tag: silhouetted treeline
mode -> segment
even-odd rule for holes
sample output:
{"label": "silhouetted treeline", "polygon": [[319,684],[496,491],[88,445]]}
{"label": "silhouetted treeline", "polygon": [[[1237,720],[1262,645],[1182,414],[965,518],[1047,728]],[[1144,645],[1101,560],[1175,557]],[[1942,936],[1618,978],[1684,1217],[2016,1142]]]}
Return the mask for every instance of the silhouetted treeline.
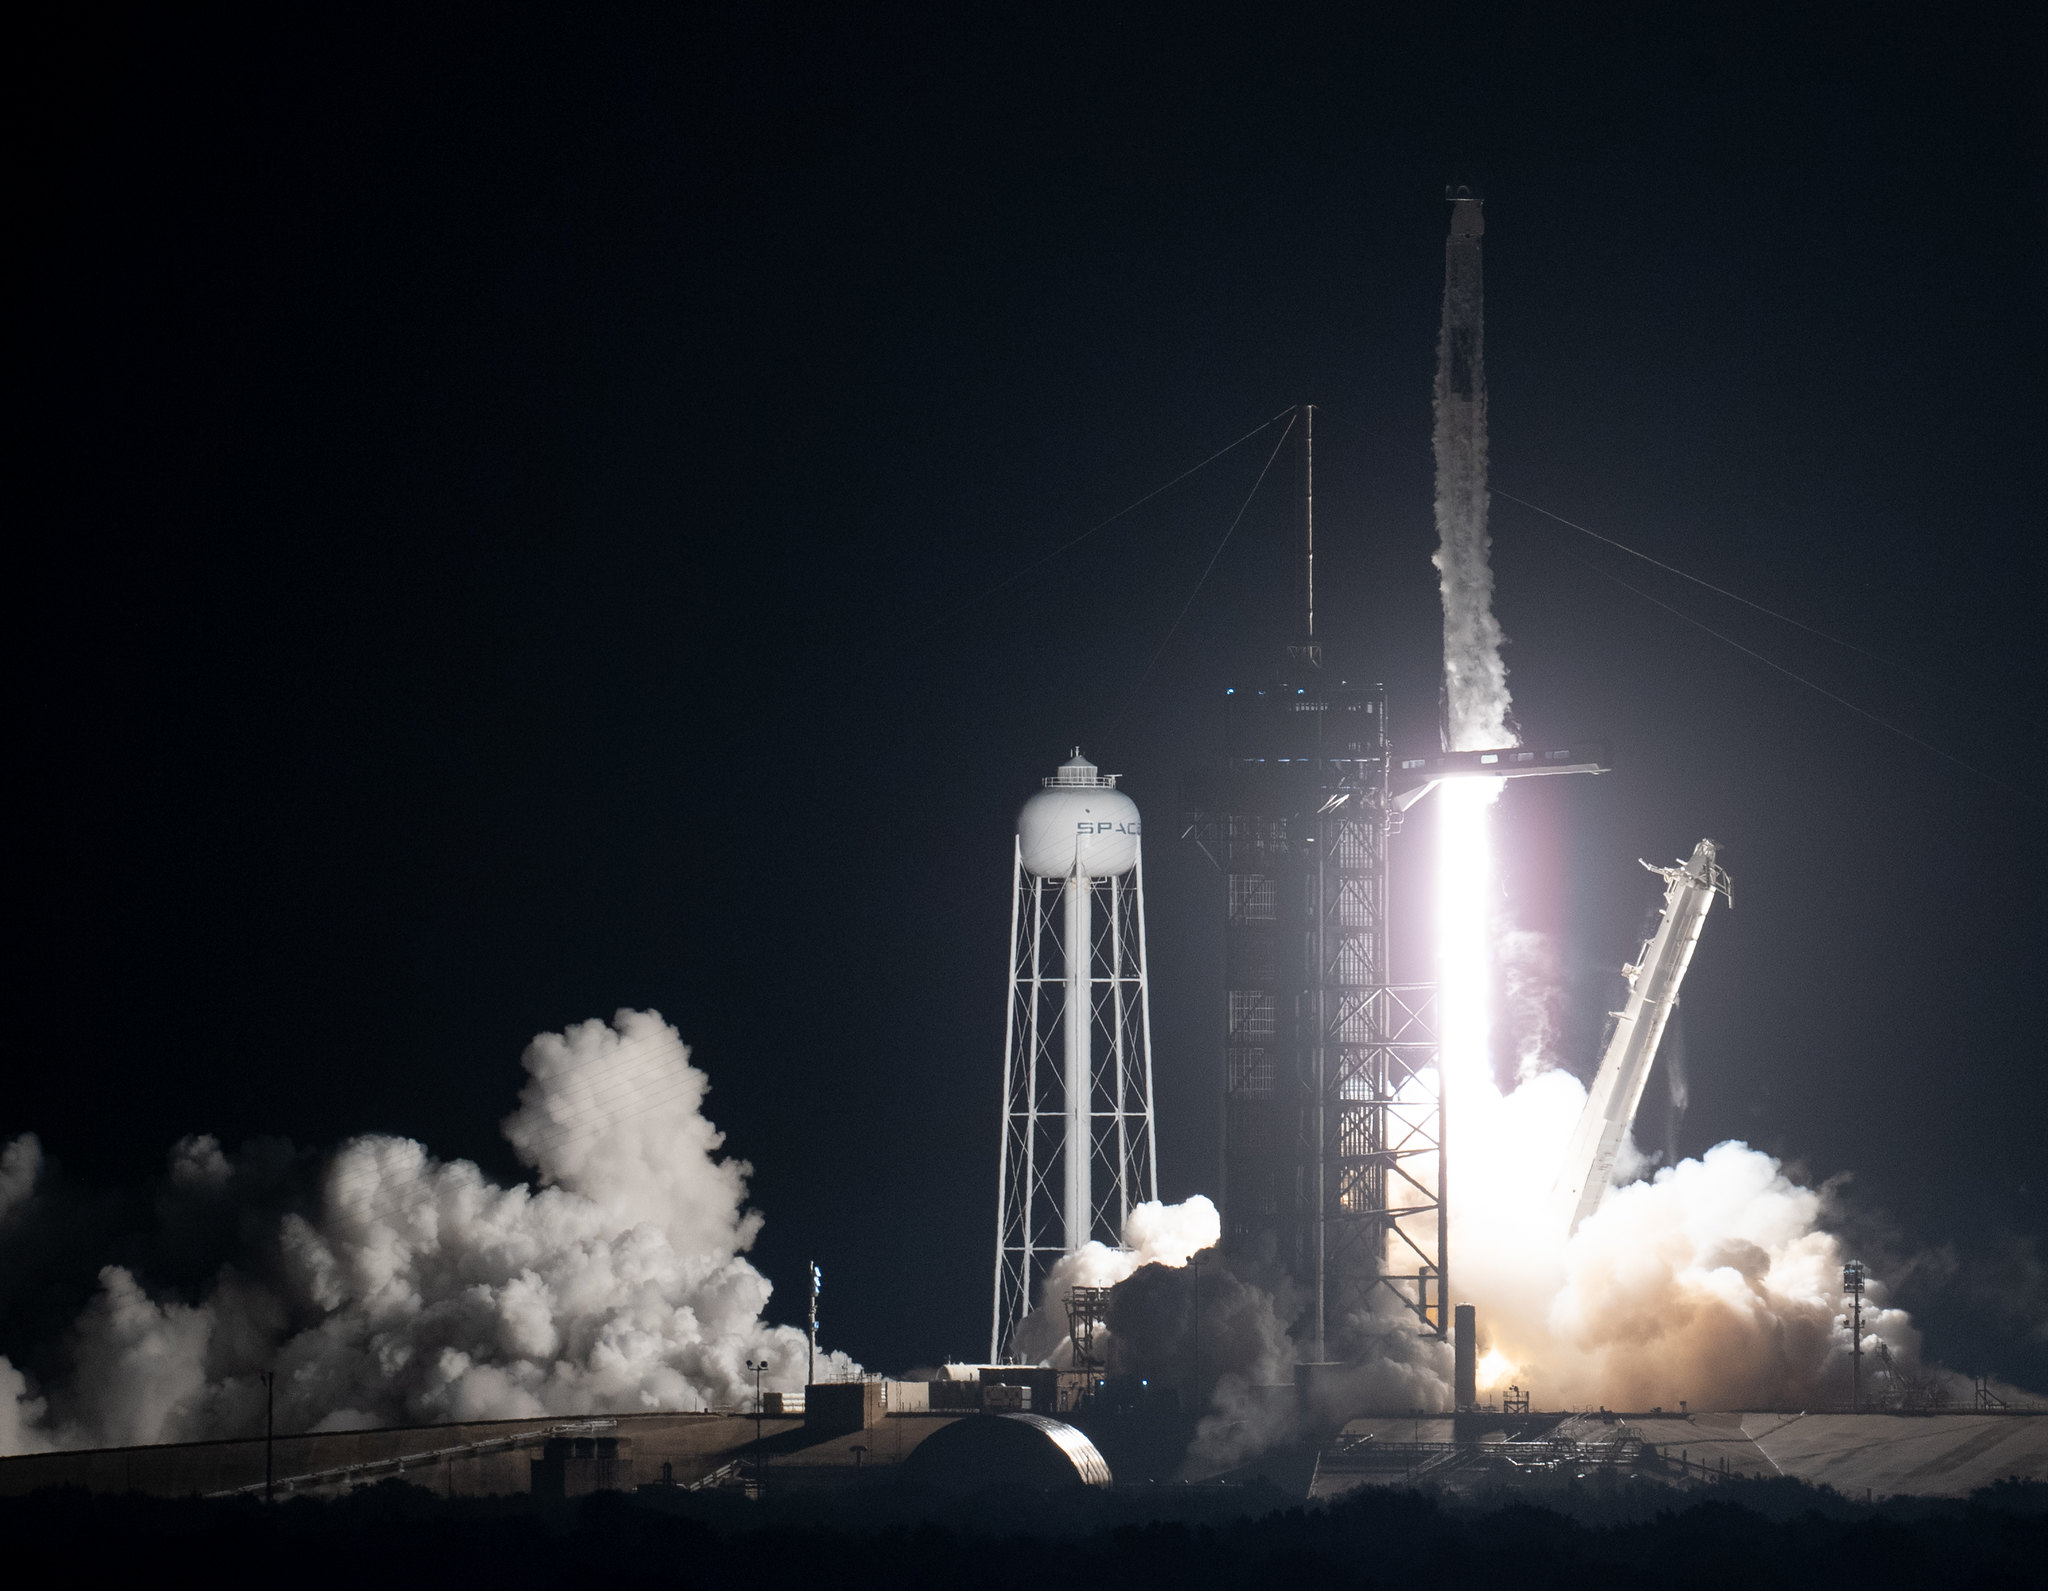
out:
{"label": "silhouetted treeline", "polygon": [[1989,1588],[2039,1585],[2048,1559],[2048,1484],[2009,1481],[1964,1501],[1909,1501],[1869,1506],[1791,1481],[1731,1484],[1714,1492],[1679,1494],[1651,1485],[1567,1486],[1539,1497],[1452,1500],[1379,1491],[1307,1508],[1255,1488],[1158,1488],[1082,1494],[988,1494],[970,1499],[918,1497],[890,1484],[822,1497],[761,1501],[681,1493],[598,1496],[553,1511],[529,1498],[452,1500],[391,1480],[337,1501],[179,1501],[55,1491],[0,1502],[0,1528],[18,1584],[153,1584],[169,1573],[213,1583],[312,1587],[514,1585],[681,1586],[716,1591],[800,1585],[814,1591],[933,1587],[983,1591],[1045,1591],[1046,1586],[1205,1589],[1290,1584],[1324,1591],[1426,1585],[1437,1591],[1632,1585],[1750,1591],[1821,1586]]}

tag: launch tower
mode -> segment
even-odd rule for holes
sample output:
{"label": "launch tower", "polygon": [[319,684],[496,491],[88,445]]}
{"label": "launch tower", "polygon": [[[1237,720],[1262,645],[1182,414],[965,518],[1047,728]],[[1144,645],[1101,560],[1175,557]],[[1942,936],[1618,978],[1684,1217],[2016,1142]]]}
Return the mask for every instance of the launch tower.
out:
{"label": "launch tower", "polygon": [[1391,1289],[1435,1336],[1445,1331],[1442,1134],[1431,986],[1391,984],[1388,974],[1387,839],[1396,822],[1384,690],[1325,679],[1312,669],[1301,680],[1226,692],[1224,761],[1187,778],[1184,832],[1227,877],[1225,920],[1224,1098],[1221,1193],[1225,1250],[1250,1274],[1278,1271],[1311,1294],[1314,1357],[1342,1350],[1337,1324],[1370,1310],[1375,1289]]}
{"label": "launch tower", "polygon": [[1297,1333],[1317,1359],[1355,1354],[1369,1319],[1396,1298],[1432,1337],[1449,1336],[1446,1116],[1440,1048],[1442,1001],[1434,985],[1392,983],[1388,939],[1387,844],[1407,809],[1441,783],[1605,771],[1605,746],[1521,747],[1511,725],[1488,558],[1481,203],[1468,188],[1447,190],[1451,209],[1434,410],[1444,630],[1443,719],[1438,753],[1396,757],[1382,689],[1330,679],[1315,626],[1313,405],[1299,411],[1303,630],[1287,648],[1287,677],[1225,692],[1223,759],[1185,782],[1183,831],[1225,875],[1222,1196],[1225,1244],[1240,1275],[1295,1283],[1310,1302]]}
{"label": "launch tower", "polygon": [[1342,1324],[1373,1312],[1375,1291],[1391,1290],[1431,1335],[1446,1335],[1443,1126],[1431,986],[1392,984],[1388,974],[1387,842],[1400,820],[1384,689],[1326,677],[1314,613],[1313,408],[1301,410],[1300,493],[1305,631],[1287,650],[1289,678],[1225,691],[1223,762],[1189,775],[1183,787],[1184,833],[1227,878],[1224,906],[1223,1131],[1220,1189],[1225,1249],[1244,1274],[1291,1278],[1310,1299],[1306,1347],[1317,1360],[1346,1349]]}

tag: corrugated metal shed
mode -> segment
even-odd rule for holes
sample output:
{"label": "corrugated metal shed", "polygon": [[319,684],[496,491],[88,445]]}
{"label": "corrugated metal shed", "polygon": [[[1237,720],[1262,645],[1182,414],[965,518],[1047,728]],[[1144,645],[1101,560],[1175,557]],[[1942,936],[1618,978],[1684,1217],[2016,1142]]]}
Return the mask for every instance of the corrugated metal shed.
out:
{"label": "corrugated metal shed", "polygon": [[1107,1487],[1114,1482],[1108,1465],[1090,1439],[1074,1426],[1037,1413],[970,1414],[935,1432],[910,1453],[902,1467],[905,1481],[951,1491],[1010,1486],[1049,1488],[1078,1486]]}

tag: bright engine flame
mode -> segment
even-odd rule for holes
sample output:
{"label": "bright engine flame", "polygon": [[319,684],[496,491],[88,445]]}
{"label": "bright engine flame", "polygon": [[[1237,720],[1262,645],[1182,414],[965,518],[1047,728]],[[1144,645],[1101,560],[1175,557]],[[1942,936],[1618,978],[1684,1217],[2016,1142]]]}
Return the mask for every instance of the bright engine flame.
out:
{"label": "bright engine flame", "polygon": [[1446,1184],[1452,1258],[1451,1301],[1478,1304],[1500,1369],[1490,1380],[1496,1385],[1526,1369],[1535,1337],[1562,1282],[1563,1230],[1555,1227],[1547,1194],[1585,1092],[1567,1072],[1549,1072],[1504,1097],[1496,1085],[1491,1053],[1494,916],[1500,892],[1495,876],[1491,822],[1503,781],[1492,779],[1447,780],[1437,791],[1438,1030],[1447,1140],[1454,1145]]}
{"label": "bright engine flame", "polygon": [[1492,1390],[1510,1382],[1519,1372],[1519,1365],[1497,1349],[1493,1349],[1478,1359],[1475,1368],[1475,1379],[1479,1390]]}
{"label": "bright engine flame", "polygon": [[1503,781],[1491,779],[1448,779],[1439,789],[1437,894],[1439,1043],[1447,1098],[1453,1121],[1460,1121],[1459,1107],[1472,1105],[1476,1088],[1493,1094],[1490,1052],[1490,907],[1495,893],[1491,847],[1491,814]]}

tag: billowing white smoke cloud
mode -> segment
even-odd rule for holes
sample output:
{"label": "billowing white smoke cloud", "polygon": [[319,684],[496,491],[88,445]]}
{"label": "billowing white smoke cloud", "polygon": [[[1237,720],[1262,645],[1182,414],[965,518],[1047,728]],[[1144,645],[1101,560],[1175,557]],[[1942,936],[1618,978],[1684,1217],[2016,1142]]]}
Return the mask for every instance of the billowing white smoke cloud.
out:
{"label": "billowing white smoke cloud", "polygon": [[[45,1400],[32,1396],[26,1378],[5,1356],[0,1356],[0,1455],[40,1451],[51,1445],[41,1428],[47,1407]],[[42,1168],[43,1155],[39,1139],[32,1133],[23,1133],[0,1149],[0,1229],[25,1216]]]}
{"label": "billowing white smoke cloud", "polygon": [[26,1206],[42,1168],[42,1151],[39,1139],[33,1133],[24,1133],[0,1150],[0,1223],[4,1223]]}
{"label": "billowing white smoke cloud", "polygon": [[[540,1186],[496,1187],[471,1162],[440,1162],[411,1140],[371,1135],[347,1142],[327,1165],[317,1217],[285,1216],[276,1234],[277,1275],[261,1283],[225,1268],[201,1304],[155,1298],[123,1267],[102,1270],[99,1292],[72,1329],[73,1376],[62,1385],[36,1390],[0,1358],[0,1452],[241,1435],[261,1424],[259,1371],[276,1366],[279,1423],[284,1430],[695,1407],[739,1402],[753,1387],[742,1361],[766,1358],[768,1388],[797,1389],[806,1373],[803,1333],[762,1323],[771,1284],[743,1258],[762,1222],[745,1204],[747,1163],[718,1156],[724,1139],[701,1111],[708,1080],[657,1013],[622,1011],[610,1025],[597,1020],[536,1038],[523,1057],[529,1080],[503,1130]],[[171,1153],[173,1183],[219,1188],[234,1170],[211,1138],[190,1138]],[[40,1148],[28,1137],[0,1155],[0,1212],[31,1204]],[[822,1356],[820,1377],[857,1373],[859,1366],[837,1353]]]}
{"label": "billowing white smoke cloud", "polygon": [[1055,1262],[1042,1281],[1039,1305],[1018,1325],[1017,1350],[1026,1361],[1066,1364],[1064,1355],[1071,1342],[1064,1300],[1073,1288],[1112,1288],[1149,1263],[1180,1269],[1196,1254],[1215,1245],[1221,1236],[1220,1214],[1211,1199],[1196,1194],[1178,1205],[1147,1201],[1132,1208],[1123,1225],[1123,1246],[1114,1248],[1093,1240]]}
{"label": "billowing white smoke cloud", "polygon": [[1344,1363],[1316,1366],[1304,1384],[1297,1384],[1298,1348],[1275,1317],[1261,1354],[1230,1369],[1217,1380],[1198,1425],[1185,1467],[1186,1479],[1205,1479],[1226,1471],[1264,1450],[1308,1436],[1320,1438],[1362,1410],[1385,1412],[1446,1409],[1452,1396],[1450,1349],[1417,1331],[1414,1315],[1383,1292],[1374,1299],[1369,1317],[1343,1321],[1343,1336],[1353,1351]]}
{"label": "billowing white smoke cloud", "polygon": [[[1457,1294],[1480,1311],[1481,1395],[1513,1383],[1534,1391],[1543,1406],[1672,1407],[1797,1407],[1845,1396],[1846,1334],[1838,1328],[1843,1247],[1824,1227],[1825,1197],[1790,1180],[1773,1157],[1732,1141],[1613,1191],[1569,1239],[1554,1202],[1530,1193],[1548,1190],[1585,1093],[1569,1074],[1551,1070],[1502,1095],[1489,1087],[1461,1091],[1452,1228]],[[1882,1306],[1882,1287],[1874,1287],[1865,1315],[1866,1349],[1880,1337],[1910,1365],[1917,1356],[1917,1337],[1903,1312]]]}

